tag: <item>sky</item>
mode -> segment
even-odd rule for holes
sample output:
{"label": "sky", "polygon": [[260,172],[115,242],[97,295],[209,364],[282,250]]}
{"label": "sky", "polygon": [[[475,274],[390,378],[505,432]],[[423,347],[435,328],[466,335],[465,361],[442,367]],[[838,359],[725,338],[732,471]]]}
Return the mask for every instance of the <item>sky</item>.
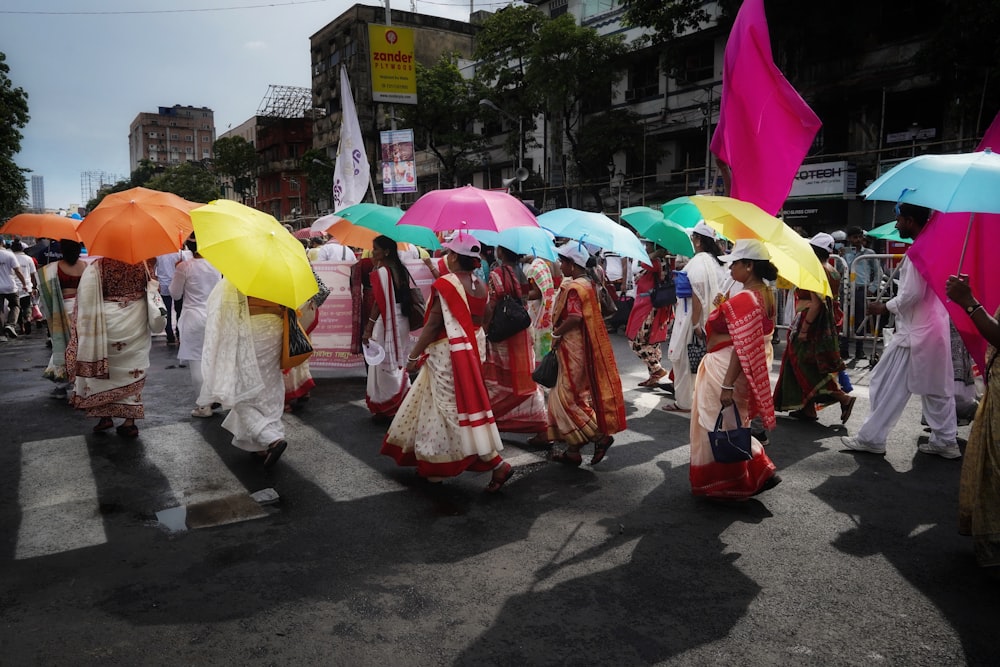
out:
{"label": "sky", "polygon": [[[311,87],[309,37],[355,4],[385,6],[373,0],[357,3],[344,0],[10,0],[0,4],[0,52],[6,53],[12,84],[27,91],[31,120],[23,131],[22,151],[14,157],[16,164],[44,178],[46,208],[59,209],[82,204],[81,172],[94,171],[129,176],[128,135],[130,122],[141,112],[155,112],[159,106],[205,106],[213,110],[217,135],[255,115],[271,84]],[[414,0],[418,13],[468,21],[470,6],[468,0]],[[500,0],[476,0],[475,9],[496,9],[508,3]],[[390,2],[392,9],[411,10],[411,0]]]}

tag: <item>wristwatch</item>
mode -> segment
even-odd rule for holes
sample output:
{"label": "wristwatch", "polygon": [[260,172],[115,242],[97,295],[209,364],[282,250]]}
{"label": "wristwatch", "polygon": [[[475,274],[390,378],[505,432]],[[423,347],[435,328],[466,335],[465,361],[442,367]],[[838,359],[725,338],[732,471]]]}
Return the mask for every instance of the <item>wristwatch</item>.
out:
{"label": "wristwatch", "polygon": [[976,303],[978,304],[970,305],[965,307],[965,310],[968,315],[972,315],[977,309],[981,307],[981,304]]}

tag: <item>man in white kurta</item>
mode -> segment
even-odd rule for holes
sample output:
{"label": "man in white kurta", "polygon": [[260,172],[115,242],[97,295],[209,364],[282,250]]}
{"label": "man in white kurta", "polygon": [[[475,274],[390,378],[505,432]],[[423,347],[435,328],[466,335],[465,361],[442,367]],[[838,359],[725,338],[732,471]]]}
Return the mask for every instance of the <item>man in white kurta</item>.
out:
{"label": "man in white kurta", "polygon": [[[908,258],[904,258],[900,268],[899,290],[896,296],[884,304],[869,304],[869,314],[880,315],[887,311],[895,315],[895,332],[874,370],[870,387],[870,411],[856,437],[845,437],[841,439],[848,449],[884,455],[888,434],[897,422],[912,394],[922,396],[923,411],[931,430],[929,442],[918,446],[919,451],[951,459],[961,457],[957,436],[948,314],[944,306]],[[902,238],[915,238],[922,230],[929,215],[929,209],[901,203],[897,208],[897,228]]]}

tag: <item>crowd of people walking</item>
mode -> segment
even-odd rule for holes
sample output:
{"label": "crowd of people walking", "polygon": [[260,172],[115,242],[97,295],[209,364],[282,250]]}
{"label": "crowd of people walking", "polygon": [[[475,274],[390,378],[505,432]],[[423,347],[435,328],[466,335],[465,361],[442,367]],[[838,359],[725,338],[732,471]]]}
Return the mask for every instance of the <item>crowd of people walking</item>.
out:
{"label": "crowd of people walking", "polygon": [[[823,406],[839,405],[839,422],[847,424],[857,399],[844,379],[846,350],[840,293],[853,292],[867,319],[894,315],[896,332],[871,376],[871,409],[855,436],[842,439],[848,451],[880,454],[911,393],[920,394],[931,437],[918,451],[946,458],[959,458],[947,312],[917,272],[904,258],[897,294],[886,303],[870,302],[868,291],[881,278],[877,263],[846,286],[835,266],[835,237],[819,232],[808,241],[827,275],[831,294],[793,288],[787,295],[792,313],[776,383],[770,379],[779,314],[778,273],[764,242],[740,239],[726,255],[715,229],[700,221],[690,232],[694,256],[680,262],[649,241],[649,262],[630,262],[614,284],[596,267],[603,253],[576,240],[561,241],[556,263],[499,246],[490,251],[471,234],[458,233],[445,242],[437,258],[422,254],[434,277],[426,303],[394,240],[379,235],[364,258],[334,241],[302,248],[317,261],[354,259],[365,322],[358,336],[368,362],[365,401],[374,421],[388,424],[380,452],[434,484],[466,472],[490,472],[487,492],[497,493],[514,475],[503,455],[501,432],[528,434],[527,445],[548,449],[548,459],[568,466],[600,464],[627,424],[622,382],[601,301],[601,290],[620,288],[634,298],[624,334],[649,375],[638,388],[672,390],[662,409],[689,418],[691,493],[718,500],[743,500],[773,488],[782,480],[764,448],[779,411],[804,421],[816,421]],[[243,294],[200,255],[193,235],[183,251],[132,265],[105,257],[83,262],[79,243],[63,239],[59,256],[37,270],[19,259],[21,243],[0,255],[0,286],[6,306],[5,332],[9,338],[25,331],[21,313],[38,301],[52,351],[43,375],[57,384],[53,393],[98,420],[92,431],[138,437],[151,344],[146,295],[147,283],[157,277],[168,309],[167,343],[191,372],[193,417],[208,418],[222,407],[233,445],[251,453],[269,469],[288,447],[282,417],[314,384],[306,364],[282,366],[292,308]],[[965,279],[954,275],[947,285],[949,297],[963,306],[991,347],[984,375],[987,391],[969,441],[961,484],[961,530],[976,537],[976,552],[983,564],[1000,565],[1000,503],[994,429],[1000,430],[994,363],[1000,326],[976,301]],[[902,203],[896,222],[902,236],[917,237],[927,222],[928,210]],[[510,334],[492,336],[494,318],[509,318],[508,303],[516,303],[527,319]],[[553,387],[545,389],[532,376],[546,354],[558,363]],[[315,325],[326,289],[297,310],[306,331]],[[719,433],[743,433],[737,461],[720,455]],[[653,294],[666,281],[675,287],[668,305],[654,302]],[[846,235],[855,257],[868,253],[852,229]]]}

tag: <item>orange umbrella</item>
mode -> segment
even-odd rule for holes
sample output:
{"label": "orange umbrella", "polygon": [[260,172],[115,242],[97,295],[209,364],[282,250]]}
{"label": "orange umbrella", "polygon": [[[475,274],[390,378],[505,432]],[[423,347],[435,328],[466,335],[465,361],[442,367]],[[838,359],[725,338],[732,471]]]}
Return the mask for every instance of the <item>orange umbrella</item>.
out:
{"label": "orange umbrella", "polygon": [[76,230],[82,221],[50,213],[40,214],[22,213],[11,218],[0,230],[0,234],[28,236],[33,238],[68,239],[80,242],[83,241]]}
{"label": "orange umbrella", "polygon": [[[343,219],[327,228],[326,232],[340,243],[347,246],[371,250],[373,247],[373,240],[378,236],[382,235],[381,232],[357,225],[348,220]],[[404,249],[409,245],[405,243],[397,243],[397,248]]]}
{"label": "orange umbrella", "polygon": [[121,192],[110,194],[91,212],[85,217],[78,230],[90,254],[109,257],[132,264],[160,255],[178,251],[192,231],[193,227],[189,212],[202,204],[190,202],[174,194],[139,187]]}

